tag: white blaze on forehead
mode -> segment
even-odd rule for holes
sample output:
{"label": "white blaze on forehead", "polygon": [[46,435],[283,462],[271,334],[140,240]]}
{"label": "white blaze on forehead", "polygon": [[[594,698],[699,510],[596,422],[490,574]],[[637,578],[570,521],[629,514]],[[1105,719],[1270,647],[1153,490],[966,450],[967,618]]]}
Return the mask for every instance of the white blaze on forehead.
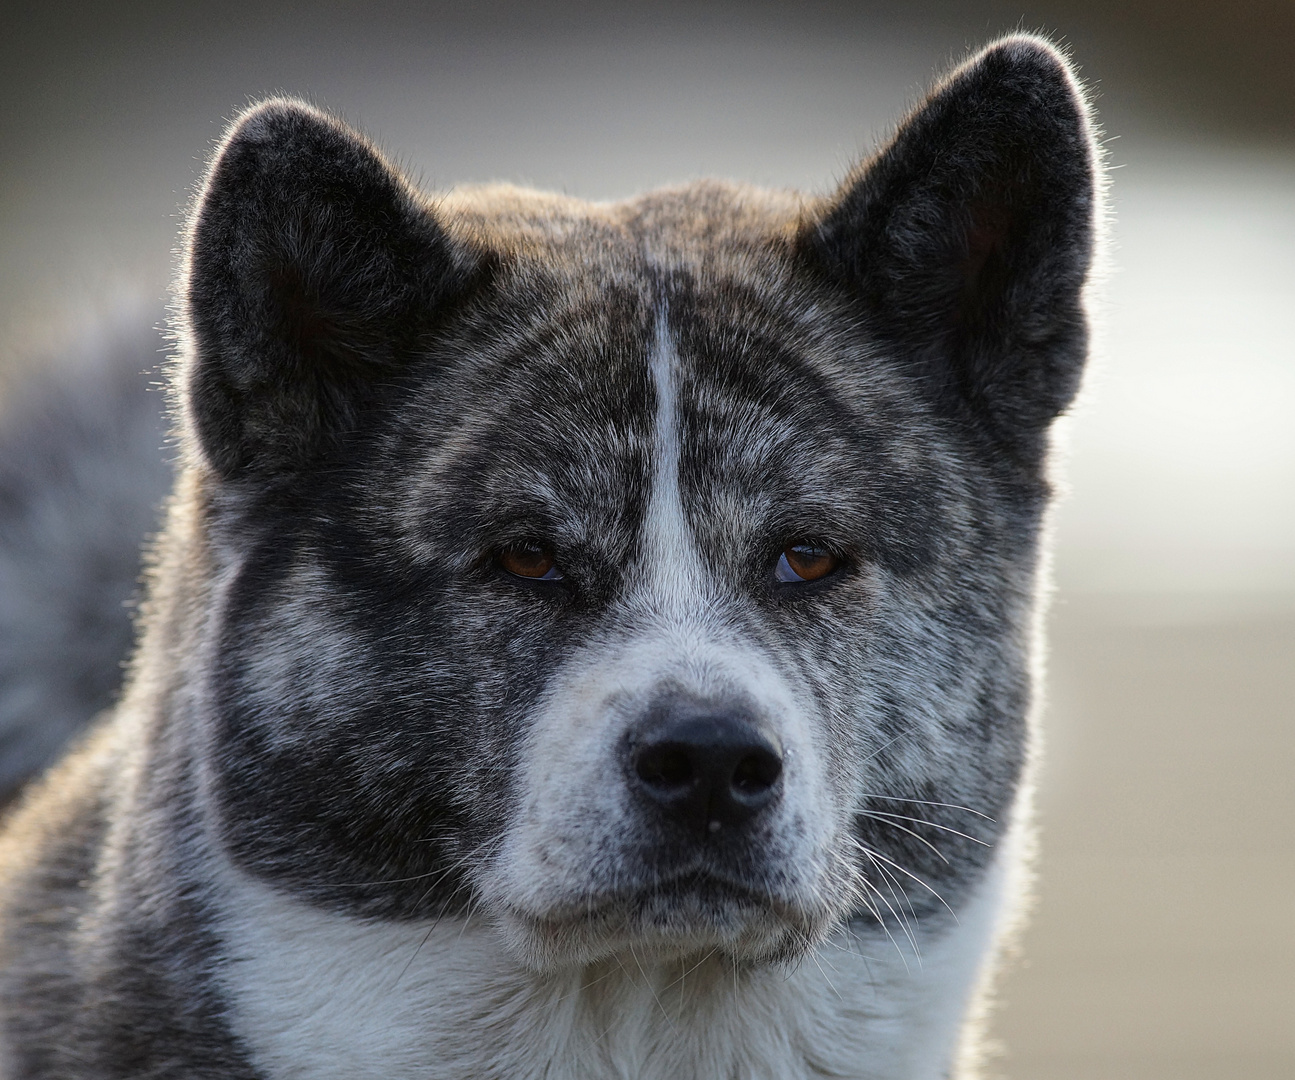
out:
{"label": "white blaze on forehead", "polygon": [[704,576],[691,529],[684,512],[680,483],[682,443],[678,404],[679,362],[664,310],[658,312],[654,342],[649,361],[657,401],[654,432],[652,484],[644,524],[643,545],[647,599],[664,613],[679,614],[694,602],[703,588]]}

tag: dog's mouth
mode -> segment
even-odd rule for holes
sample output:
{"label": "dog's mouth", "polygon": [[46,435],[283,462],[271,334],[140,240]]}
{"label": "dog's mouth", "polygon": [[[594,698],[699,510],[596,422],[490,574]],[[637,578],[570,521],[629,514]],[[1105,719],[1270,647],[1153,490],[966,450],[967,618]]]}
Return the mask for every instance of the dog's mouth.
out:
{"label": "dog's mouth", "polygon": [[588,963],[628,950],[669,959],[704,952],[719,952],[749,963],[792,959],[811,947],[823,932],[822,919],[762,888],[712,872],[696,871],[676,875],[642,888],[596,893],[538,914],[514,909],[503,912],[508,939],[530,964],[543,968],[572,963]]}

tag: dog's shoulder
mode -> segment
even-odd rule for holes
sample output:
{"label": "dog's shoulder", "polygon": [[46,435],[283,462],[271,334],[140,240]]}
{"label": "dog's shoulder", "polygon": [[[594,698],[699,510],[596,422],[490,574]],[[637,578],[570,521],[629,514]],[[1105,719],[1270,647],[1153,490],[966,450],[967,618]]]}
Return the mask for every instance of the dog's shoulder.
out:
{"label": "dog's shoulder", "polygon": [[7,813],[0,839],[0,1005],[14,1030],[13,1045],[26,1048],[29,1055],[21,1064],[10,1062],[10,1075],[56,1075],[68,1068],[70,1024],[83,1007],[83,971],[76,944],[96,896],[88,887],[104,857],[112,776],[120,767],[113,734],[102,721],[59,765],[25,791]]}

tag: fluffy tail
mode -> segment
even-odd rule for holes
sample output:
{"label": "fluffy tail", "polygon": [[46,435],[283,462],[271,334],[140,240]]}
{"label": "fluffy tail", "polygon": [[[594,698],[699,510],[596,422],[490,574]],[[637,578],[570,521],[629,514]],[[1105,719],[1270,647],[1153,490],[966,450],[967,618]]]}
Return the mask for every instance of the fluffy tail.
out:
{"label": "fluffy tail", "polygon": [[130,607],[139,585],[141,543],[155,528],[172,477],[165,442],[164,394],[156,387],[162,338],[154,330],[122,334],[76,356],[26,371],[22,377],[8,380],[0,404],[0,804],[54,759],[68,739],[114,699],[133,637]]}

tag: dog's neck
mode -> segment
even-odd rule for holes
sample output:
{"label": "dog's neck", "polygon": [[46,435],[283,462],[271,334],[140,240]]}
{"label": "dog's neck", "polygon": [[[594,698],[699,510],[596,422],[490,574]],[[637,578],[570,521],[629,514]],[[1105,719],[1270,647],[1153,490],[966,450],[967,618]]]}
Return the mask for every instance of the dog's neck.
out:
{"label": "dog's neck", "polygon": [[234,1027],[265,1076],[348,1080],[357,1075],[446,1080],[607,1080],[713,1080],[731,1077],[867,1077],[871,1080],[933,1080],[946,1076],[957,1054],[960,1023],[975,986],[987,938],[993,934],[1002,882],[995,880],[952,921],[937,927],[910,927],[921,957],[901,931],[894,942],[880,928],[844,927],[797,965],[745,968],[715,954],[666,962],[630,953],[585,967],[538,974],[518,964],[503,948],[488,918],[447,918],[431,924],[379,922],[338,915],[307,905],[227,866],[223,926],[228,962],[221,973]]}

